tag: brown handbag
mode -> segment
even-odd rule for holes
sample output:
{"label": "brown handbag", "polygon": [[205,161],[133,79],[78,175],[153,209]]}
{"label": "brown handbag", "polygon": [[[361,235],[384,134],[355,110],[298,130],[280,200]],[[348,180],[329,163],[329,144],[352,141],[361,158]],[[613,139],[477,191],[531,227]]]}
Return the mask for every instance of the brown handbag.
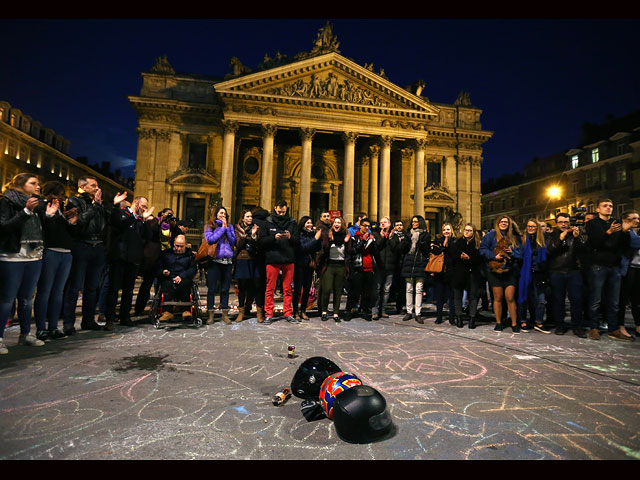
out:
{"label": "brown handbag", "polygon": [[199,248],[195,258],[196,263],[205,262],[214,259],[216,255],[217,247],[217,242],[213,244],[209,244],[206,239],[203,238],[203,240]]}
{"label": "brown handbag", "polygon": [[425,272],[432,273],[442,273],[444,268],[444,252],[437,255],[431,253],[426,267],[425,268]]}

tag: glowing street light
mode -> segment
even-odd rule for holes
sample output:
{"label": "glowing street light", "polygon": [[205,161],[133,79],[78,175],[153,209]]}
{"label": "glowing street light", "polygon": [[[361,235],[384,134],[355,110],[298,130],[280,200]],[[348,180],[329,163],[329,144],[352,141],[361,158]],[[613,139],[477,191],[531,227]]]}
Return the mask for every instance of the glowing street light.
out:
{"label": "glowing street light", "polygon": [[558,186],[552,186],[548,189],[547,194],[548,196],[553,199],[557,199],[561,198],[562,193],[562,189]]}

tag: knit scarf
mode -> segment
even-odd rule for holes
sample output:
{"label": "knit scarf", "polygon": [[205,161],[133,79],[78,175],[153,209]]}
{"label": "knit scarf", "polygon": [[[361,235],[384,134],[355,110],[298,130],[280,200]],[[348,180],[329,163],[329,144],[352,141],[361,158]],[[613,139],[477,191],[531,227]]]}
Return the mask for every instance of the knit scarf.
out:
{"label": "knit scarf", "polygon": [[[44,249],[43,234],[40,219],[37,214],[31,214],[28,218],[23,226],[21,233],[20,244],[28,254],[29,257],[39,257]],[[4,193],[5,197],[20,208],[25,208],[28,200],[30,196],[19,191],[11,189],[7,189]]]}
{"label": "knit scarf", "polygon": [[[526,242],[524,251],[522,267],[521,268],[518,289],[518,303],[521,304],[527,301],[529,286],[532,280],[532,270],[533,263],[532,256],[532,242],[536,242],[535,235],[529,235]],[[537,253],[536,263],[538,266],[546,260],[546,247],[542,247],[538,246]]]}
{"label": "knit scarf", "polygon": [[409,253],[412,254],[416,252],[418,240],[420,235],[423,231],[422,229],[412,229],[410,233],[411,233],[411,247]]}

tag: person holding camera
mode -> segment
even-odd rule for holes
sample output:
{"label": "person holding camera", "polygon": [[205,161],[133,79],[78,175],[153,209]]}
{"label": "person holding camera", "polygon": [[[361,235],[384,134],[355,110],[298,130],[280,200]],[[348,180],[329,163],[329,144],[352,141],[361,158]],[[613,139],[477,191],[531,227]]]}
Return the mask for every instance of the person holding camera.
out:
{"label": "person holding camera", "polygon": [[565,300],[568,295],[570,305],[571,325],[574,334],[582,339],[587,337],[584,326],[583,296],[585,287],[580,269],[580,259],[587,251],[587,237],[578,226],[571,226],[570,214],[564,213],[557,213],[556,222],[558,228],[553,231],[549,239],[547,250],[547,264],[551,295],[550,301],[555,325],[555,333],[559,335],[566,333],[567,329],[565,325]]}
{"label": "person holding camera", "polygon": [[257,317],[260,324],[264,319],[264,296],[259,294],[261,271],[257,258],[258,254],[258,241],[260,233],[260,227],[253,222],[253,215],[249,208],[242,211],[240,219],[235,227],[236,245],[236,260],[234,274],[238,288],[238,315],[235,322],[241,322],[245,316],[250,314],[251,308],[254,301],[256,302]]}
{"label": "person holding camera", "polygon": [[[599,310],[602,303],[604,308],[604,316],[608,326],[608,334],[610,338],[625,340],[629,339],[620,330],[618,326],[618,317],[621,281],[621,253],[629,249],[631,223],[621,221],[612,217],[613,203],[610,199],[599,199],[596,210],[598,215],[586,224],[586,232],[592,249],[591,262],[589,273],[591,325],[589,339],[600,340],[599,325]],[[606,301],[602,301],[604,294]]]}

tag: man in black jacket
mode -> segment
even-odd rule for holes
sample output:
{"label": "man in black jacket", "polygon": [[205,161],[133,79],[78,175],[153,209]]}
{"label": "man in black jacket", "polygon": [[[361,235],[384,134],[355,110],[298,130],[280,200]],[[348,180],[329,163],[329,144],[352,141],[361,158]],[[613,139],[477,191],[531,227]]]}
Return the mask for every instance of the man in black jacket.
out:
{"label": "man in black jacket", "polygon": [[153,218],[153,207],[148,208],[148,200],[144,197],[138,197],[133,200],[131,207],[113,209],[110,221],[111,229],[108,257],[109,265],[109,286],[106,301],[106,322],[104,329],[109,331],[114,329],[118,291],[122,290],[120,309],[120,325],[133,326],[130,316],[133,292],[135,281],[144,258],[144,247],[146,242],[150,240],[152,235],[148,220]]}
{"label": "man in black jacket", "polygon": [[[588,338],[598,341],[600,337],[598,326],[599,317],[598,313],[601,303],[604,307],[604,315],[608,326],[609,336],[614,337],[621,334],[618,328],[618,314],[621,280],[621,253],[629,247],[630,241],[629,231],[630,225],[612,217],[613,203],[610,199],[600,199],[596,209],[597,217],[587,223],[586,230],[592,250],[590,272],[590,298],[591,326]],[[602,296],[606,296],[606,301],[602,302]]]}
{"label": "man in black jacket", "polygon": [[[63,332],[68,335],[74,334],[75,314],[80,289],[83,293],[81,329],[99,330],[103,329],[95,320],[97,301],[97,292],[100,282],[100,277],[106,261],[106,232],[109,216],[109,212],[103,204],[102,192],[95,177],[83,176],[78,179],[78,196],[69,197],[66,209],[77,209],[78,217],[75,232],[75,241],[71,252],[73,260],[63,300]],[[114,200],[115,205],[126,197],[119,194]]]}
{"label": "man in black jacket", "polygon": [[[158,260],[156,271],[157,275],[160,280],[160,287],[164,295],[164,300],[169,302],[176,299],[182,302],[187,302],[193,285],[193,279],[197,273],[197,269],[194,256],[191,250],[186,247],[186,239],[184,235],[180,234],[175,237],[173,248],[162,252]],[[159,319],[161,321],[167,321],[173,318],[173,314],[168,308]],[[192,315],[189,308],[182,312],[183,319],[188,320]]]}
{"label": "man in black jacket", "polygon": [[276,203],[273,213],[266,218],[265,228],[261,229],[260,246],[264,253],[266,268],[265,317],[264,324],[271,324],[274,314],[274,297],[278,276],[282,271],[283,308],[285,319],[289,322],[295,322],[293,315],[292,288],[295,258],[295,240],[294,235],[296,223],[287,213],[288,207],[286,201],[281,200]]}
{"label": "man in black jacket", "polygon": [[393,282],[394,273],[396,269],[401,240],[388,217],[383,217],[380,221],[380,225],[379,229],[372,229],[377,242],[379,241],[378,250],[380,262],[376,271],[377,281],[377,297],[376,302],[373,308],[373,314],[380,318],[389,318],[385,310],[385,306],[389,299]]}
{"label": "man in black jacket", "polygon": [[551,234],[548,240],[547,255],[547,263],[551,295],[551,306],[555,323],[555,333],[562,336],[567,330],[565,323],[565,301],[567,294],[570,302],[571,322],[574,335],[586,339],[584,324],[583,306],[584,302],[583,298],[584,288],[579,260],[587,250],[587,236],[581,233],[579,227],[570,225],[570,216],[566,213],[559,213],[556,217],[557,228]]}

